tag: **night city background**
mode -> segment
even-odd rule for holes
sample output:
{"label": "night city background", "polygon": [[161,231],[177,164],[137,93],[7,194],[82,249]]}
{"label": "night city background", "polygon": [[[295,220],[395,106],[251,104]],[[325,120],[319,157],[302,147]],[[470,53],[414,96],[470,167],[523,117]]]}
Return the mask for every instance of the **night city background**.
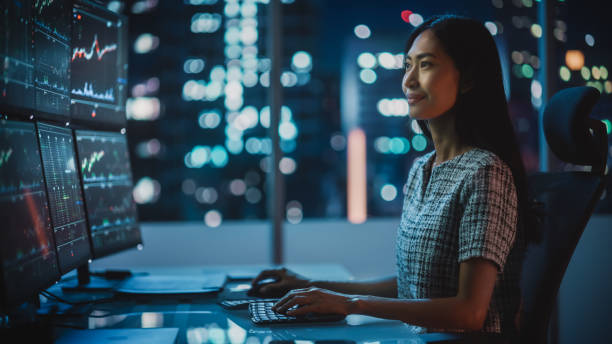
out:
{"label": "night city background", "polygon": [[[406,39],[414,27],[433,14],[454,13],[482,21],[495,38],[500,53],[509,107],[528,173],[539,171],[537,117],[543,102],[539,74],[538,39],[543,32],[537,21],[537,0],[438,1],[365,1],[283,0],[282,60],[283,105],[279,130],[283,155],[279,167],[285,178],[286,220],[294,224],[308,218],[350,218],[347,208],[347,151],[352,142],[365,139],[367,217],[400,217],[404,185],[413,160],[434,148],[407,114],[409,109],[401,90],[403,52]],[[270,154],[268,93],[270,61],[267,57],[267,0],[199,0],[169,1],[109,1],[108,8],[126,15],[129,20],[128,137],[135,185],[134,194],[141,221],[202,220],[210,227],[217,227],[226,219],[266,219],[266,174],[270,169]],[[612,112],[612,83],[608,74],[612,52],[606,13],[600,1],[555,1],[553,69],[556,76],[553,93],[563,88],[586,85],[598,88],[602,95],[591,116],[605,121],[610,135]],[[612,213],[610,182],[596,212]],[[550,171],[577,168],[551,159]],[[612,162],[612,146],[607,161]]]}

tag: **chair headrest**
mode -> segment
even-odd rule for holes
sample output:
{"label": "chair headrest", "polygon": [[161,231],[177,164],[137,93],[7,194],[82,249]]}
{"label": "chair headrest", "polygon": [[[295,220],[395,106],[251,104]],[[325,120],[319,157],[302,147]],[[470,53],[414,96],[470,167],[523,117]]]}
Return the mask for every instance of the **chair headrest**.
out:
{"label": "chair headrest", "polygon": [[[594,165],[600,163],[601,157],[601,131],[601,126],[606,126],[601,122],[589,118],[590,113],[600,96],[599,91],[592,87],[583,87],[570,88],[562,90],[553,95],[545,107],[543,118],[543,129],[548,144],[553,153],[560,159],[566,162],[579,165]],[[607,136],[604,130],[602,135]]]}

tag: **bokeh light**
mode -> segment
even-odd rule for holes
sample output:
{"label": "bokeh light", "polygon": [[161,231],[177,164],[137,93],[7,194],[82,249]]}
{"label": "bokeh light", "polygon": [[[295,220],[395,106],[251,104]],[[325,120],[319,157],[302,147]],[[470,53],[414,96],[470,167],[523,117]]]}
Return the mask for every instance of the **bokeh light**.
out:
{"label": "bokeh light", "polygon": [[415,135],[412,139],[412,145],[415,150],[421,152],[419,151],[424,151],[427,146],[427,139],[422,135]]}
{"label": "bokeh light", "polygon": [[212,149],[211,154],[211,160],[215,167],[221,168],[226,166],[228,162],[228,156],[227,152],[224,147],[217,145]]}
{"label": "bokeh light", "polygon": [[591,69],[591,72],[592,76],[595,80],[599,80],[601,77],[601,73],[599,68],[595,66],[594,65]]}
{"label": "bokeh light", "polygon": [[396,63],[394,55],[388,52],[383,52],[378,55],[378,62],[383,68],[388,69],[394,69]]}
{"label": "bokeh light", "polygon": [[584,54],[579,50],[568,50],[566,53],[565,58],[565,62],[567,66],[568,66],[570,70],[577,71],[583,68],[585,61]]}
{"label": "bokeh light", "polygon": [[282,122],[279,126],[279,134],[282,139],[287,140],[292,140],[296,138],[298,134],[298,131],[296,125],[291,122],[285,121],[287,122]]}
{"label": "bokeh light", "polygon": [[493,36],[497,34],[498,33],[498,29],[496,24],[490,21],[486,21],[484,24],[487,29]]}
{"label": "bokeh light", "polygon": [[144,33],[139,35],[134,42],[134,51],[138,54],[145,54],[150,52],[156,49],[159,45],[159,38],[152,34],[148,33]]}
{"label": "bokeh light", "polygon": [[211,228],[215,228],[220,226],[222,222],[222,216],[220,212],[216,210],[211,210],[207,212],[206,213],[204,217],[204,221],[206,225],[207,226]]}
{"label": "bokeh light", "polygon": [[360,74],[360,78],[362,81],[363,82],[367,84],[372,84],[376,81],[377,77],[376,73],[371,69],[366,68],[366,69],[361,70]]}
{"label": "bokeh light", "polygon": [[297,163],[296,162],[293,158],[287,157],[283,157],[279,162],[279,170],[280,170],[282,174],[288,175],[292,174],[296,171],[297,167]]}
{"label": "bokeh light", "polygon": [[590,34],[586,34],[585,37],[585,42],[588,46],[593,47],[595,43],[595,41],[594,37]]}
{"label": "bokeh light", "polygon": [[145,176],[138,181],[135,185],[133,191],[133,196],[134,200],[137,204],[141,204],[154,203],[158,200],[161,192],[161,186],[159,182],[149,177]]}
{"label": "bokeh light", "polygon": [[397,190],[395,186],[391,184],[386,184],[381,188],[380,193],[380,195],[383,200],[388,201],[393,201],[397,196]]}
{"label": "bokeh light", "polygon": [[560,67],[560,76],[563,81],[569,81],[571,77],[571,73],[569,69],[565,66],[561,66],[563,67]]}
{"label": "bokeh light", "polygon": [[591,75],[589,68],[585,66],[584,66],[580,69],[581,75],[584,80],[589,80]]}
{"label": "bokeh light", "polygon": [[356,26],[355,25],[354,31],[355,35],[359,38],[362,39],[366,39],[370,37],[371,33],[371,31],[367,25],[361,24]]}
{"label": "bokeh light", "polygon": [[310,54],[304,51],[298,51],[293,55],[292,60],[292,67],[293,67],[298,71],[306,72],[311,70],[312,68],[312,58]]}
{"label": "bokeh light", "polygon": [[363,52],[365,53],[362,53],[358,56],[357,61],[358,65],[362,68],[367,68],[372,69],[376,67],[377,60],[375,56],[371,53],[367,52]]}
{"label": "bokeh light", "polygon": [[194,194],[197,202],[203,204],[214,204],[218,199],[218,193],[214,187],[199,187],[195,190]]}
{"label": "bokeh light", "polygon": [[531,78],[534,76],[534,72],[533,68],[529,65],[527,64],[523,64],[521,67],[521,71],[523,76],[527,78]]}
{"label": "bokeh light", "polygon": [[420,25],[422,24],[424,20],[422,16],[421,15],[416,13],[412,13],[411,15],[410,13],[409,20],[410,24],[415,27]]}
{"label": "bokeh light", "polygon": [[231,193],[235,196],[240,196],[245,194],[246,190],[246,184],[243,180],[239,179],[235,179],[230,182],[229,189]]}
{"label": "bokeh light", "polygon": [[532,24],[530,30],[531,34],[535,37],[537,38],[541,38],[542,34],[542,29],[540,25],[538,24]]}

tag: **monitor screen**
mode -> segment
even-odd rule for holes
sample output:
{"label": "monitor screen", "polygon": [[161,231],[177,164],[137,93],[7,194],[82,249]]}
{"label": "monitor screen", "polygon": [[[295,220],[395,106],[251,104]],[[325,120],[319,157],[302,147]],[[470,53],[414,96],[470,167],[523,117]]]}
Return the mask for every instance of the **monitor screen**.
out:
{"label": "monitor screen", "polygon": [[25,107],[32,108],[34,96],[34,50],[32,36],[30,1],[0,1],[0,68],[1,72],[0,79],[0,104],[21,108]]}
{"label": "monitor screen", "polygon": [[140,230],[138,224],[136,207],[132,194],[133,185],[126,136],[119,133],[76,130],[76,137],[77,150],[90,232],[94,257],[98,258],[135,246],[141,242]]}
{"label": "monitor screen", "polygon": [[0,232],[1,286],[5,305],[17,305],[34,296],[36,292],[51,285],[59,278],[59,273],[45,190],[39,149],[34,124],[0,120],[0,218],[1,228]]}
{"label": "monitor screen", "polygon": [[33,114],[22,110],[35,110],[39,117],[60,121],[69,121],[70,109],[70,73],[71,5],[65,1],[49,1],[13,0],[0,3],[0,68],[2,72],[0,76],[0,102],[5,110],[12,111],[17,115],[29,117]]}
{"label": "monitor screen", "polygon": [[86,263],[91,256],[89,236],[88,235],[81,186],[78,173],[72,131],[67,128],[58,127],[38,122],[38,133],[44,173],[49,201],[49,207],[57,252],[60,273],[66,273],[75,268]]}
{"label": "monitor screen", "polygon": [[[39,112],[60,115],[57,119],[68,120],[70,112],[70,61],[71,49],[70,45],[71,33],[71,7],[69,1],[32,1],[34,52],[35,70],[34,74],[35,96],[35,109]],[[47,117],[53,119],[55,117]]]}
{"label": "monitor screen", "polygon": [[73,121],[86,124],[96,124],[98,128],[104,126],[123,128],[126,122],[125,107],[127,80],[127,26],[124,19],[118,15],[90,2],[78,1],[73,5],[72,22],[71,86],[71,113]]}

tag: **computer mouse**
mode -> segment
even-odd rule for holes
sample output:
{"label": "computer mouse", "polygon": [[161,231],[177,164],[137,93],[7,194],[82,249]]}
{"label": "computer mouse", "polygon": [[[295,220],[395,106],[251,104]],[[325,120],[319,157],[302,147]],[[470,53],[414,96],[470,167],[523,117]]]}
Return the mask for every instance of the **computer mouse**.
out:
{"label": "computer mouse", "polygon": [[273,284],[277,282],[279,280],[272,278],[268,278],[259,281],[253,286],[251,288],[247,293],[248,296],[254,296],[259,297],[263,296],[260,292],[261,288],[267,285]]}

